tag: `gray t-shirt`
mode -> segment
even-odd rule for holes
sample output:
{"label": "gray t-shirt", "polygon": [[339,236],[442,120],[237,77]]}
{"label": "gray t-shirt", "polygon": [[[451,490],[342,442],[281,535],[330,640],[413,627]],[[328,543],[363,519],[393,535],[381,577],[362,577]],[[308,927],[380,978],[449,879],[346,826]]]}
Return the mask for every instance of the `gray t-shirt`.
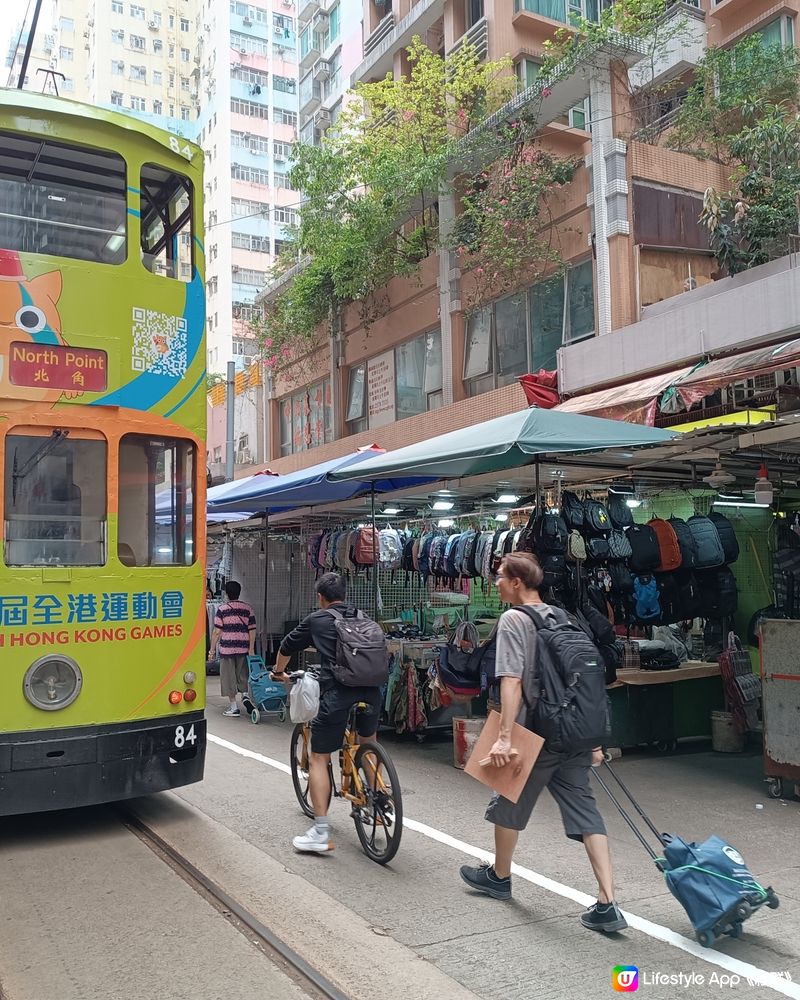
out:
{"label": "gray t-shirt", "polygon": [[[526,698],[531,705],[538,697],[538,685],[536,667],[536,651],[537,633],[535,625],[525,613],[511,608],[500,617],[497,629],[496,656],[495,674],[499,678],[506,676],[521,678],[524,696],[517,723],[524,725],[527,713]],[[554,617],[552,606],[543,603],[531,606],[545,618]]]}

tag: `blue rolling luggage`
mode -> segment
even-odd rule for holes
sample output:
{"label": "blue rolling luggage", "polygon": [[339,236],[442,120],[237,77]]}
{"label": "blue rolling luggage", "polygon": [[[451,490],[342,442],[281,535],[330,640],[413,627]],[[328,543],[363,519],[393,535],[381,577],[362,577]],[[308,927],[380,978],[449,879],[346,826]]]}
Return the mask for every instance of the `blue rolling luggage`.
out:
{"label": "blue rolling luggage", "polygon": [[252,724],[258,724],[262,712],[267,715],[276,715],[282,723],[287,717],[287,708],[288,690],[284,684],[270,680],[270,669],[266,666],[262,657],[258,656],[248,656],[250,704],[246,705]]}
{"label": "blue rolling luggage", "polygon": [[605,767],[659,843],[664,852],[659,856],[598,771],[595,776],[626,822],[664,876],[670,891],[686,910],[699,943],[705,947],[711,947],[718,937],[726,934],[734,938],[742,937],[744,921],[764,905],[772,909],[778,908],[779,899],[771,887],[765,889],[753,877],[739,852],[731,845],[714,835],[699,844],[686,842],[678,836],[660,833],[636,801],[627,787],[606,762]]}

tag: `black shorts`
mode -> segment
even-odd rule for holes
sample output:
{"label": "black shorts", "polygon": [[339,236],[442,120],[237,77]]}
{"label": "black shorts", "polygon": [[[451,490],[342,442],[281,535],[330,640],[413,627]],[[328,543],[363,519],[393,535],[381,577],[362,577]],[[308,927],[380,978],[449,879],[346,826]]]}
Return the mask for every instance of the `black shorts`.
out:
{"label": "black shorts", "polygon": [[320,682],[320,706],[318,714],[311,724],[311,751],[317,753],[333,753],[341,748],[350,711],[353,705],[359,702],[365,702],[369,707],[356,715],[357,734],[361,737],[368,737],[375,734],[379,723],[382,705],[382,693],[380,688],[370,687],[347,687],[331,679],[325,679]]}

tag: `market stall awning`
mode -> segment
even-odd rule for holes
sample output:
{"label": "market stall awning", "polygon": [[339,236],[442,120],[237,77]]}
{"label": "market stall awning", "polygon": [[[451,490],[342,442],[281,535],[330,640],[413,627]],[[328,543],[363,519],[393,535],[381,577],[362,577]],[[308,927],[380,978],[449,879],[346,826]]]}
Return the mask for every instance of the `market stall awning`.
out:
{"label": "market stall awning", "polygon": [[550,409],[531,408],[476,424],[374,457],[354,468],[344,468],[330,474],[332,481],[341,482],[357,478],[363,481],[379,480],[394,476],[414,475],[446,479],[453,479],[511,469],[530,464],[538,456],[593,452],[665,443],[677,436],[673,432],[630,423],[602,419]]}
{"label": "market stall awning", "polygon": [[657,411],[659,399],[662,393],[676,382],[694,370],[694,366],[690,366],[635,381],[622,385],[572,397],[553,408],[557,411],[595,415],[605,418],[653,425]]}
{"label": "market stall awning", "polygon": [[800,364],[800,339],[795,339],[784,343],[715,359],[686,375],[675,387],[677,393],[687,408],[720,388],[724,388],[732,383],[796,367]]}
{"label": "market stall awning", "polygon": [[[268,477],[255,481],[257,477],[251,477],[218,498],[209,498],[208,513],[239,511],[289,510],[293,508],[334,503],[372,492],[382,493],[411,488],[431,482],[430,476],[410,475],[402,477],[382,476],[366,479],[358,475],[358,468],[386,453],[374,446],[284,476]],[[333,473],[350,469],[353,473],[346,482],[333,480]]]}

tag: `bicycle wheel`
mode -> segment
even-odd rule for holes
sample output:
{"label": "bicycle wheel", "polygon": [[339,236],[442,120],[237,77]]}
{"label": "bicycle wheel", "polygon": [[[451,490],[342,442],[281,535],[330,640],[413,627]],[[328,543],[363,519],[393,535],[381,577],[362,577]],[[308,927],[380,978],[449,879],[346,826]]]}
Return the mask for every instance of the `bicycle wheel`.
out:
{"label": "bicycle wheel", "polygon": [[294,789],[302,811],[310,818],[314,818],[314,811],[310,803],[309,790],[309,759],[310,747],[305,734],[305,725],[301,723],[295,726],[292,734],[290,748],[291,770]]}
{"label": "bicycle wheel", "polygon": [[387,752],[377,743],[365,742],[360,745],[355,755],[354,766],[367,798],[367,805],[353,811],[353,818],[363,850],[370,859],[380,864],[387,864],[397,854],[402,834],[402,800],[398,776],[393,763]]}

